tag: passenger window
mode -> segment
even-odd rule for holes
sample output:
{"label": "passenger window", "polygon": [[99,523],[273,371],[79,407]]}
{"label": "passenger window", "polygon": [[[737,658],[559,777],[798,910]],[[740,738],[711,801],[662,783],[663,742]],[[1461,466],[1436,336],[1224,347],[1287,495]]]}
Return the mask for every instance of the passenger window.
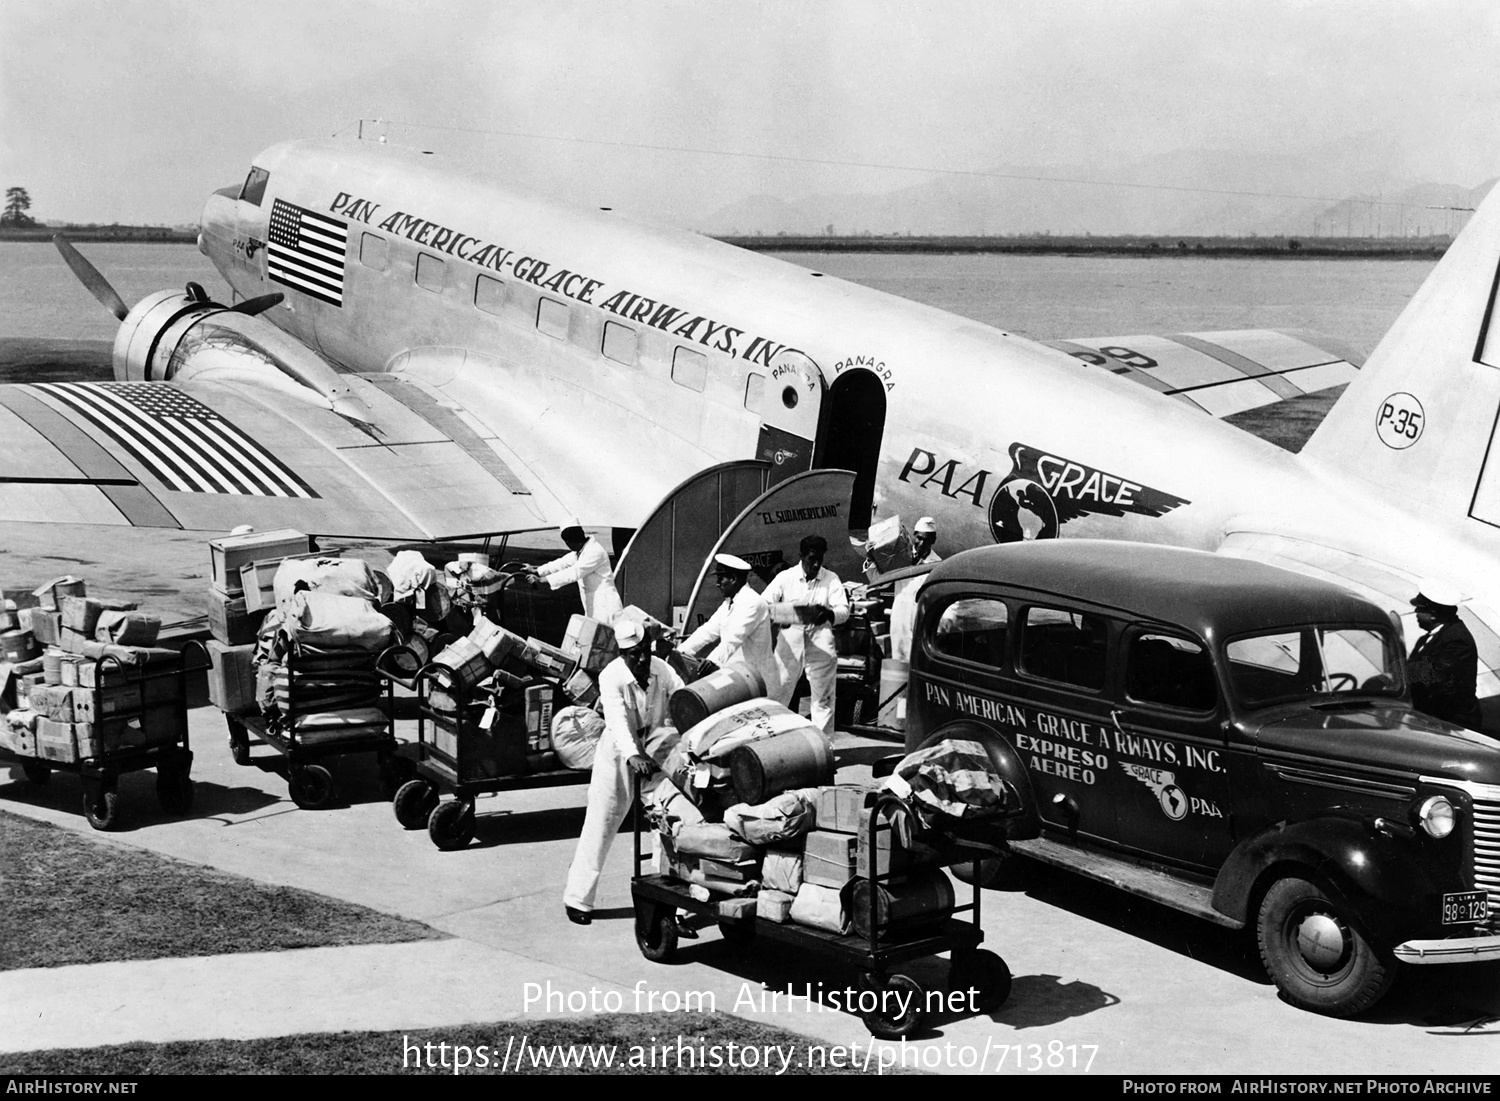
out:
{"label": "passenger window", "polygon": [[1205,649],[1196,642],[1182,637],[1157,634],[1144,634],[1133,639],[1129,646],[1126,662],[1126,694],[1136,702],[1203,712],[1212,709],[1217,699],[1213,663]]}
{"label": "passenger window", "polygon": [[1096,690],[1104,686],[1108,635],[1107,621],[1101,616],[1045,607],[1032,607],[1025,610],[1020,649],[1020,666],[1023,671],[1034,676]]}
{"label": "passenger window", "polygon": [[480,274],[476,277],[475,294],[475,304],[478,309],[489,314],[499,315],[506,300],[506,283]]}
{"label": "passenger window", "polygon": [[267,186],[269,175],[266,170],[253,166],[249,171],[240,195],[241,200],[260,206]]}
{"label": "passenger window", "polygon": [[766,377],[760,374],[751,372],[747,377],[746,384],[744,405],[747,410],[756,413],[762,413],[764,408]]}
{"label": "passenger window", "polygon": [[602,351],[607,358],[626,365],[633,365],[636,359],[638,335],[633,328],[614,322],[606,322],[604,328]]}
{"label": "passenger window", "polygon": [[430,254],[419,253],[416,269],[416,283],[425,290],[439,293],[443,289],[444,283],[445,264],[440,258]]}
{"label": "passenger window", "polygon": [[370,233],[363,233],[361,238],[360,251],[360,260],[363,265],[379,271],[385,271],[388,265],[388,247],[385,239]]}
{"label": "passenger window", "polygon": [[1008,624],[1008,608],[1004,602],[994,598],[964,598],[951,603],[941,614],[934,630],[932,645],[937,652],[960,660],[974,662],[992,668],[999,668],[1004,665]]}
{"label": "passenger window", "polygon": [[675,349],[671,375],[675,383],[700,392],[705,389],[707,374],[707,356],[682,346]]}
{"label": "passenger window", "polygon": [[558,339],[566,339],[568,333],[570,312],[568,306],[561,302],[543,297],[538,300],[537,329],[545,334]]}

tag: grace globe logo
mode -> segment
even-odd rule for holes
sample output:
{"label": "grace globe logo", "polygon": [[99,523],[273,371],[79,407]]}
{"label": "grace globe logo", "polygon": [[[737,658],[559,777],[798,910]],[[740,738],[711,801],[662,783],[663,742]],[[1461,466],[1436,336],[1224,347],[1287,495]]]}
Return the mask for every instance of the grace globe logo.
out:
{"label": "grace globe logo", "polygon": [[1057,537],[1059,524],[1056,506],[1050,494],[1035,481],[1024,478],[1013,478],[999,485],[989,509],[992,537],[998,543],[1005,543]]}
{"label": "grace globe logo", "polygon": [[1379,407],[1376,424],[1377,433],[1382,443],[1393,449],[1400,450],[1409,448],[1421,437],[1425,424],[1425,415],[1422,405],[1414,395],[1404,392],[1397,392],[1386,398]]}

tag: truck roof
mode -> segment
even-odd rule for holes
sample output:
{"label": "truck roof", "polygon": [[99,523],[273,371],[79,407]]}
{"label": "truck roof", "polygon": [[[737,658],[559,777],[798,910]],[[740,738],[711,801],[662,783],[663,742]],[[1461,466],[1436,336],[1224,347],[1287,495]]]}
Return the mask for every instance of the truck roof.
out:
{"label": "truck roof", "polygon": [[972,549],[936,564],[929,577],[930,583],[973,580],[1004,584],[1084,601],[1147,619],[1179,624],[1207,638],[1232,636],[1278,626],[1312,622],[1363,623],[1389,628],[1392,621],[1380,607],[1335,584],[1259,562],[1188,549],[1111,540],[1051,539]]}

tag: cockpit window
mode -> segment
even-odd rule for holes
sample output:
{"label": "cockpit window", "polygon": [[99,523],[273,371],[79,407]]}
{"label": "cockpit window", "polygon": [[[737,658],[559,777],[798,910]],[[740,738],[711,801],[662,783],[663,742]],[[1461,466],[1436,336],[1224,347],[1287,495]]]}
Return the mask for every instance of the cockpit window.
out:
{"label": "cockpit window", "polygon": [[260,206],[262,201],[270,174],[265,170],[257,167],[251,167],[239,196],[241,200]]}
{"label": "cockpit window", "polygon": [[1231,684],[1241,703],[1252,708],[1303,697],[1360,693],[1394,696],[1402,691],[1401,661],[1394,635],[1369,628],[1344,628],[1309,626],[1266,633],[1233,641],[1226,646]]}

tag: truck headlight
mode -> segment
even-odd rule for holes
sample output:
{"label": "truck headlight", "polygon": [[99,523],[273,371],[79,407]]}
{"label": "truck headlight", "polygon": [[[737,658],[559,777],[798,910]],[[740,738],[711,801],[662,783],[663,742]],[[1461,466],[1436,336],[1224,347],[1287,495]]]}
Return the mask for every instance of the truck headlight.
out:
{"label": "truck headlight", "polygon": [[1418,811],[1418,816],[1421,826],[1431,837],[1440,839],[1449,835],[1454,827],[1456,817],[1454,807],[1445,796],[1430,796],[1423,802]]}

